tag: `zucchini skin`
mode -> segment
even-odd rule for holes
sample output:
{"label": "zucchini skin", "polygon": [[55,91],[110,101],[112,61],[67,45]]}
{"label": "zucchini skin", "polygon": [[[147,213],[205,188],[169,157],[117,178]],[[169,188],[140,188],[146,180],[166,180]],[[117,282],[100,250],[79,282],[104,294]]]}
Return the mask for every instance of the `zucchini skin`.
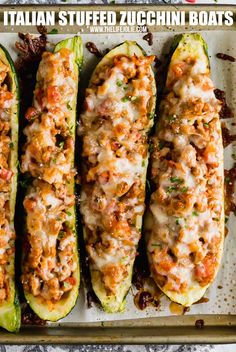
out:
{"label": "zucchini skin", "polygon": [[[217,191],[220,191],[221,207],[219,216],[219,220],[218,231],[218,237],[219,242],[216,253],[211,258],[211,262],[215,264],[208,269],[211,274],[202,273],[203,280],[196,279],[197,273],[201,269],[196,269],[196,267],[200,268],[201,263],[207,264],[207,256],[212,254],[209,249],[208,254],[196,266],[192,274],[191,283],[188,289],[181,291],[166,288],[166,284],[160,279],[160,269],[156,269],[159,262],[154,260],[154,256],[151,252],[151,236],[152,233],[151,226],[156,227],[160,226],[158,222],[154,223],[152,219],[155,219],[154,212],[154,206],[160,206],[155,198],[155,193],[161,183],[160,178],[157,182],[153,177],[154,183],[157,188],[153,187],[153,198],[148,207],[145,217],[145,233],[150,270],[155,281],[159,288],[173,301],[188,307],[202,298],[208,288],[214,280],[219,269],[223,250],[224,234],[224,206],[223,202],[224,194],[223,186],[224,182],[223,157],[223,150],[221,130],[219,116],[220,107],[214,95],[213,89],[211,86],[212,92],[213,110],[213,118],[209,121],[209,125],[213,132],[218,134],[218,139],[214,141],[217,145],[217,153],[215,152],[219,166],[215,166],[216,172],[220,179]],[[169,123],[163,117],[167,110],[164,105],[168,97],[174,86],[173,79],[172,67],[174,63],[182,62],[188,55],[201,63],[198,69],[200,73],[194,71],[196,75],[205,75],[210,81],[210,69],[207,45],[199,33],[177,35],[174,39],[170,49],[169,60],[169,69],[167,75],[165,91],[166,96],[161,103],[160,114],[160,121],[157,122],[155,136],[158,142],[164,134],[164,130]],[[156,258],[164,250],[165,242],[159,242],[160,238],[156,236],[159,248],[155,250]],[[156,146],[152,156],[151,157],[151,170],[156,162],[156,158],[155,153],[161,153],[160,147]],[[174,116],[172,109],[170,115],[175,118],[178,124],[178,114],[181,116],[181,110],[177,110]],[[193,207],[193,218],[201,214],[201,210],[198,214]],[[208,123],[204,123],[204,115],[202,115],[202,122],[204,127],[208,129]],[[179,231],[177,226],[183,227],[176,216],[177,231]],[[173,182],[176,180],[180,182],[180,179],[172,177]],[[175,185],[171,184],[170,191],[171,193]],[[176,232],[174,237],[178,239],[178,232]],[[176,96],[181,99],[178,95],[179,93],[175,92]],[[217,121],[211,126],[213,120]],[[204,281],[205,274],[208,279]],[[153,172],[158,173],[158,168]],[[169,258],[167,253],[165,258]],[[177,185],[177,191],[180,186]],[[176,210],[174,214],[179,213]],[[206,166],[209,161],[206,161]],[[187,222],[185,226],[187,229]],[[177,261],[179,260],[177,255]],[[172,247],[170,247],[172,252]]]}
{"label": "zucchini skin", "polygon": [[[73,235],[76,239],[76,242],[73,261],[77,262],[77,267],[72,276],[76,281],[76,283],[71,290],[62,297],[59,301],[55,303],[53,309],[50,308],[45,301],[24,290],[24,293],[27,301],[34,312],[43,320],[56,321],[63,318],[68,315],[73,308],[75,306],[79,291],[80,277],[80,269],[78,251],[78,235],[76,225],[76,205],[67,208],[70,218],[67,222],[70,229],[72,229]],[[81,67],[83,59],[83,51],[81,38],[76,36],[62,41],[57,44],[54,49],[55,53],[62,49],[66,48],[75,53],[74,68],[77,75],[77,89],[73,103],[73,105],[67,108],[71,111],[69,120],[67,120],[69,127],[70,133],[75,143],[76,123],[76,111],[79,77],[79,70]],[[67,185],[68,195],[74,195],[75,191],[75,184],[73,177]],[[71,163],[72,168],[74,168],[74,151]],[[24,266],[24,254],[23,257],[23,261],[22,266]]]}
{"label": "zucchini skin", "polygon": [[170,62],[173,54],[178,47],[180,43],[183,43],[190,35],[192,39],[193,40],[199,43],[203,48],[207,59],[209,64],[209,61],[208,48],[207,44],[203,38],[199,33],[194,33],[190,34],[180,34],[175,36],[171,45],[168,57],[168,61]]}
{"label": "zucchini skin", "polygon": [[[126,301],[125,299],[131,285],[134,259],[132,259],[128,265],[128,275],[118,284],[114,294],[108,294],[102,281],[101,273],[93,267],[90,257],[90,269],[92,285],[93,289],[101,304],[104,310],[109,313],[113,313],[123,311],[125,307]],[[108,65],[113,62],[113,57],[121,55],[125,55],[129,57],[136,55],[137,57],[146,56],[143,50],[136,42],[127,41],[117,46],[104,56],[102,60],[97,65],[90,79],[89,88],[90,90],[93,79],[104,65]],[[155,81],[153,78],[152,85],[152,97],[150,100],[150,105],[149,116],[150,120],[148,129],[146,132],[147,135],[153,124],[155,111],[156,89]],[[83,212],[83,205],[81,200],[80,206],[81,204],[80,211],[81,209],[84,224],[83,231],[85,243],[89,242],[89,236],[86,223],[88,219],[89,215],[85,215]],[[147,166],[148,162],[148,151],[147,155],[143,162],[143,171],[141,179],[141,182],[145,190]],[[137,229],[141,230],[142,224],[142,217],[141,215],[137,217],[135,225]],[[86,182],[82,182],[82,193]],[[150,75],[153,75],[152,69]],[[80,198],[84,198],[82,194]],[[84,174],[84,181],[86,176]]]}
{"label": "zucchini skin", "polygon": [[[20,101],[19,86],[16,71],[12,60],[10,55],[4,46],[0,45],[0,58],[10,69],[8,75],[11,81],[11,90],[15,97],[16,101],[14,106],[12,110],[11,121],[11,143],[13,143],[13,148],[10,153],[10,168],[13,173],[11,184],[10,207],[10,211],[11,215],[10,218],[11,224],[14,228],[15,204],[16,204],[17,182],[18,172],[17,168],[18,156],[18,130],[19,108],[19,99]],[[0,307],[0,326],[4,328],[10,332],[18,332],[20,328],[21,320],[21,311],[16,288],[15,281],[15,263],[14,258],[9,269],[11,277],[10,288],[10,302],[1,304]]]}

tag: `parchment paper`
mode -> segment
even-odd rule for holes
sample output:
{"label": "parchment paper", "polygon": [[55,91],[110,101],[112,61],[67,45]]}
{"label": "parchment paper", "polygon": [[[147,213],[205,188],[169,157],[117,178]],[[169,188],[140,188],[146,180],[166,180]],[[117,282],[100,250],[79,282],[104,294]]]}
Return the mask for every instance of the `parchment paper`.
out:
{"label": "parchment paper", "polygon": [[[236,314],[236,218],[232,213],[227,223],[229,232],[225,240],[223,260],[219,272],[215,281],[207,291],[205,297],[209,298],[209,302],[193,305],[186,314]],[[235,123],[236,121],[236,63],[220,60],[215,57],[216,53],[220,52],[229,54],[236,57],[236,50],[235,31],[214,30],[212,31],[201,31],[201,33],[208,44],[212,75],[215,87],[226,91],[226,95],[228,104],[233,110],[235,114]],[[127,301],[126,310],[121,313],[112,314],[106,313],[97,307],[87,308],[84,288],[81,287],[78,301],[72,312],[64,319],[60,321],[60,324],[65,323],[89,322],[128,319],[137,319],[149,317],[167,316],[172,315],[169,308],[171,303],[166,297],[162,297],[159,309],[149,307],[142,311],[137,309],[133,301],[133,287],[127,297]],[[144,34],[133,33],[129,34],[116,33],[110,34],[81,34],[84,43],[91,41],[95,43],[100,50],[110,49],[125,40],[136,40],[144,49],[149,54],[156,54],[158,58],[163,59],[162,54],[168,53],[168,49],[172,39],[176,33],[164,32],[157,32],[153,34],[153,45],[149,46],[147,42],[142,39]],[[95,57],[84,48],[84,64],[82,74],[82,79],[83,85],[85,85],[93,69],[98,61]],[[14,59],[16,57],[16,53],[14,49],[14,45],[17,39],[17,34],[11,33],[1,33],[1,42],[9,51]],[[233,163],[232,154],[236,152],[235,146],[230,145],[225,150],[225,168],[228,169],[232,167]],[[71,35],[50,35],[50,40],[55,43]],[[234,134],[236,134],[236,127],[231,125],[230,120],[224,120],[228,125]]]}

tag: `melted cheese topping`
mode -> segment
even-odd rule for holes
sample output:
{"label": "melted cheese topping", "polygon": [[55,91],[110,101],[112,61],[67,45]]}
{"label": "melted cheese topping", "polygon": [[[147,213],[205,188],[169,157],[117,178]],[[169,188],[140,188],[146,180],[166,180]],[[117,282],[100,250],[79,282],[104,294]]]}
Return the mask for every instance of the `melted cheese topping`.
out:
{"label": "melted cheese topping", "polygon": [[0,284],[0,303],[8,299],[10,294],[10,266],[14,257],[15,247],[15,232],[14,227],[11,221],[10,207],[9,203],[10,203],[12,178],[13,174],[10,168],[10,158],[11,148],[14,148],[11,142],[11,114],[14,103],[15,103],[13,95],[5,82],[9,71],[9,67],[5,65],[1,60],[0,63],[0,210]]}
{"label": "melted cheese topping", "polygon": [[91,269],[100,272],[102,281],[108,295],[114,294],[118,285],[127,277],[136,255],[136,249],[140,236],[140,227],[139,220],[144,211],[145,183],[146,165],[145,161],[148,152],[147,133],[152,123],[149,114],[149,104],[152,97],[152,89],[153,79],[150,64],[155,57],[129,57],[121,55],[114,57],[110,64],[101,66],[93,76],[90,86],[86,91],[85,108],[81,118],[81,124],[78,131],[83,138],[83,156],[85,165],[83,174],[81,200],[81,208],[86,234],[86,246],[89,257]]}
{"label": "melted cheese topping", "polygon": [[219,117],[220,104],[215,97],[213,84],[209,76],[209,69],[202,70],[207,64],[199,65],[198,60],[190,57],[182,61],[176,59],[171,61],[167,81],[167,93],[160,106],[160,118],[153,142],[154,149],[151,158],[151,179],[153,190],[145,223],[148,253],[151,269],[156,281],[165,291],[182,293],[189,292],[195,285],[206,286],[214,279],[218,266],[219,254],[223,233],[222,229],[223,213],[223,150]]}
{"label": "melted cheese topping", "polygon": [[74,196],[68,188],[68,184],[73,180],[75,173],[73,166],[74,150],[74,140],[70,130],[69,122],[71,106],[76,99],[77,81],[73,68],[74,54],[67,49],[62,49],[55,54],[44,52],[37,74],[37,85],[34,94],[34,106],[28,109],[26,117],[30,122],[24,131],[27,140],[21,166],[22,172],[28,173],[34,181],[28,189],[24,202],[24,206],[26,213],[27,235],[25,239],[25,254],[22,279],[24,289],[35,296],[40,296],[49,303],[59,301],[63,294],[71,290],[76,282],[72,274],[77,268],[77,264],[74,259],[76,248],[76,239],[70,227],[72,215],[68,209],[74,206]]}

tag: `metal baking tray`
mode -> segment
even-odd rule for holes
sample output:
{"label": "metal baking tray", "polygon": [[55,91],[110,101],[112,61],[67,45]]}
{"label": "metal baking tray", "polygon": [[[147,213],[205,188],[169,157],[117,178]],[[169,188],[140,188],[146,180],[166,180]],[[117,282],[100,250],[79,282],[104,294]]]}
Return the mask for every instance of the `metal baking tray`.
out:
{"label": "metal baking tray", "polygon": [[[236,343],[236,315],[223,315],[209,314],[207,315],[189,315],[136,319],[130,319],[115,321],[98,322],[88,323],[60,323],[56,325],[44,326],[22,326],[20,332],[16,334],[12,334],[2,330],[0,333],[0,344],[80,344],[84,343],[97,344],[116,343],[123,344],[152,344],[207,343]],[[36,33],[36,28],[32,27],[7,27],[3,25],[3,11],[8,10],[18,11],[22,10],[26,11],[41,10],[55,11],[66,10],[108,10],[119,11],[124,8],[124,5],[97,6],[99,5],[70,5],[64,4],[60,6],[35,5],[29,6],[20,6],[2,5],[0,9],[0,32],[5,33],[13,31],[17,33],[18,31]],[[144,10],[160,10],[169,11],[178,9],[185,10],[187,15],[190,9],[197,11],[203,10],[207,11],[214,10],[229,10],[234,12],[234,23],[232,27],[223,26],[219,29],[230,30],[236,30],[236,6],[223,6],[215,5],[211,6],[157,5],[129,5],[125,4],[125,9],[129,9],[133,11]],[[152,27],[152,32],[172,31],[171,32],[188,30],[201,31],[203,28],[199,27],[191,27],[187,25],[185,28],[181,27]],[[56,25],[52,27],[57,29],[63,34],[72,34],[77,33],[79,27],[60,27]],[[200,329],[196,329],[195,322],[199,319],[204,320],[204,327]],[[220,28],[214,26],[212,27],[204,27],[204,29],[213,30]],[[88,30],[84,28],[84,34]]]}

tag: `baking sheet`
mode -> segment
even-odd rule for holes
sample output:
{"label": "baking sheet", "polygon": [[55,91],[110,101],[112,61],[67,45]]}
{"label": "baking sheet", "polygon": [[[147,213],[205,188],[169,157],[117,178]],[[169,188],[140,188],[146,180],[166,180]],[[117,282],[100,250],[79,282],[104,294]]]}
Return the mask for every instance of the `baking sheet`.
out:
{"label": "baking sheet", "polygon": [[[236,226],[236,218],[232,213],[227,224],[229,231],[225,241],[223,260],[217,278],[204,297],[209,298],[209,302],[195,305],[194,304],[186,314],[190,315],[194,314],[236,314],[236,231],[233,230]],[[227,101],[235,114],[236,110],[236,63],[220,60],[215,57],[215,54],[219,52],[226,53],[236,57],[235,30],[219,31],[200,31],[208,45],[213,80],[216,88],[223,89],[226,93]],[[112,314],[106,313],[97,307],[87,308],[86,294],[85,289],[81,287],[78,301],[72,312],[65,318],[60,321],[60,324],[85,322],[108,321],[112,321],[128,319],[137,319],[150,317],[167,316],[173,315],[170,311],[170,301],[166,297],[162,297],[159,309],[149,307],[142,311],[137,309],[134,303],[134,298],[135,288],[132,287],[127,297],[127,301],[126,310],[121,313]],[[84,44],[89,41],[94,42],[101,51],[110,49],[125,40],[136,40],[144,49],[149,54],[156,54],[162,61],[164,53],[168,53],[168,49],[174,34],[167,32],[158,32],[153,34],[153,45],[149,46],[147,42],[142,39],[144,34],[135,33],[127,34],[120,33],[92,35],[94,34],[81,34]],[[90,75],[98,60],[84,48],[84,63],[81,80],[83,84],[87,82]],[[7,48],[14,59],[16,58],[16,53],[14,49],[14,44],[18,38],[16,34],[10,33],[1,33],[1,43]],[[233,160],[231,156],[236,150],[231,144],[225,150],[225,169],[231,168],[233,164]],[[71,35],[62,35],[58,34],[49,36],[50,40],[55,43]],[[236,131],[235,126],[231,126],[231,120],[224,120],[229,126],[234,135]]]}

